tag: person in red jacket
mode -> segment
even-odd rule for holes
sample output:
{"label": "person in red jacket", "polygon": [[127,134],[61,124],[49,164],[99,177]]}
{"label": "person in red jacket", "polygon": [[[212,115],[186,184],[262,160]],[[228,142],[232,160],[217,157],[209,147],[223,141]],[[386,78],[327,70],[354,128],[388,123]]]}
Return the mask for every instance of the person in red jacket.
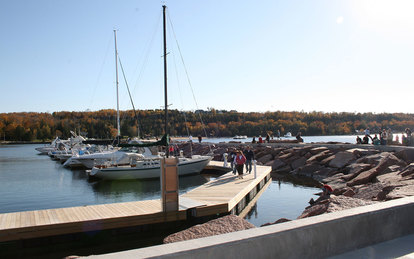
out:
{"label": "person in red jacket", "polygon": [[236,165],[236,169],[238,173],[238,179],[243,179],[243,171],[244,165],[246,161],[246,158],[240,150],[237,150],[236,155],[234,159],[234,164]]}
{"label": "person in red jacket", "polygon": [[310,199],[309,203],[311,206],[323,200],[329,199],[331,194],[333,193],[333,188],[330,186],[326,184],[320,184],[322,191],[322,193],[319,193],[320,197],[316,200],[315,201],[312,197],[311,200]]}

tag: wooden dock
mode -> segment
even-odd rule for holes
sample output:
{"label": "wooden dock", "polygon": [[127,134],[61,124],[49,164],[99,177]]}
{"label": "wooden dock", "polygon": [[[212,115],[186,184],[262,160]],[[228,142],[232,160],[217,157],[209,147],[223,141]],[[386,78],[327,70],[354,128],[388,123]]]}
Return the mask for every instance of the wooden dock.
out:
{"label": "wooden dock", "polygon": [[[228,213],[239,214],[265,185],[270,179],[271,167],[257,166],[257,177],[254,179],[254,173],[244,175],[244,179],[237,179],[231,171],[217,178],[184,194],[179,196],[179,210],[171,212],[162,212],[161,199],[153,200],[85,206],[78,207],[63,208],[0,214],[0,242],[19,240],[59,235],[120,228],[175,221],[186,220],[191,217],[200,217]],[[222,167],[222,162],[211,161],[209,167]]]}

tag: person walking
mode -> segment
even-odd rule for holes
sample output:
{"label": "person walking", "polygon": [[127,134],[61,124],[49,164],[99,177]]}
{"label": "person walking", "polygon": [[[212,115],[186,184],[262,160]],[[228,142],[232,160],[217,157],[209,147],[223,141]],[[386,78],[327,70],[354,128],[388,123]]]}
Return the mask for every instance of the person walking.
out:
{"label": "person walking", "polygon": [[265,139],[266,144],[267,143],[271,142],[270,141],[270,135],[268,132]]}
{"label": "person walking", "polygon": [[229,158],[233,174],[236,174],[235,159],[236,155],[236,151],[233,149],[231,149],[229,154]]}
{"label": "person walking", "polygon": [[245,152],[244,150],[244,154],[246,158],[246,163],[245,161],[246,169],[246,173],[248,173],[250,174],[252,170],[252,160],[254,160],[254,152],[255,151],[251,150],[250,146],[247,146]]}
{"label": "person walking", "polygon": [[244,165],[246,161],[246,158],[239,149],[238,151],[237,149],[236,156],[234,159],[234,163],[236,167],[237,173],[238,171],[238,179],[243,179],[243,171]]}

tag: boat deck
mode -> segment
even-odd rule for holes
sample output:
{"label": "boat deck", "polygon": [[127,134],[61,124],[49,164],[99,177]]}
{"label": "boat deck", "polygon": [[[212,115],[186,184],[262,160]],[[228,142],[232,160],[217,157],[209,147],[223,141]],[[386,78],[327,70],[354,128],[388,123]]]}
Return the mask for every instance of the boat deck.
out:
{"label": "boat deck", "polygon": [[[0,242],[84,232],[119,228],[157,223],[185,220],[190,216],[197,217],[213,215],[224,213],[233,213],[238,214],[263,187],[270,178],[271,168],[266,166],[257,166],[257,177],[254,179],[254,173],[245,175],[243,179],[237,179],[231,171],[215,179],[184,194],[179,196],[179,211],[163,212],[160,199],[131,202],[117,203],[53,209],[8,213],[0,214]],[[209,167],[220,167],[224,163],[211,160]],[[191,209],[191,213],[186,212]]]}

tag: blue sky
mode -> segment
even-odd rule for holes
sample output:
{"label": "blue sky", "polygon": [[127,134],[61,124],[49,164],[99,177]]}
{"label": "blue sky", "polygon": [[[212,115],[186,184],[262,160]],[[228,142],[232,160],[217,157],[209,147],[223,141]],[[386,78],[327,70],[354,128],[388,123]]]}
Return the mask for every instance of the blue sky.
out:
{"label": "blue sky", "polygon": [[[116,109],[115,71],[113,29],[117,30],[118,49],[136,109],[157,109],[164,105],[163,94],[161,24],[162,3],[166,3],[176,39],[169,26],[168,41],[169,103],[173,109],[190,110],[213,108],[249,112],[281,111],[368,112],[414,112],[411,105],[414,92],[414,15],[414,1],[343,0],[281,1],[273,0],[251,1],[195,1],[105,0],[73,1],[51,0],[1,0],[0,5],[0,28],[2,34],[0,44],[0,113],[28,111],[42,112]],[[120,110],[132,109],[122,74],[120,69]],[[179,45],[191,85],[189,85],[176,41]]]}

